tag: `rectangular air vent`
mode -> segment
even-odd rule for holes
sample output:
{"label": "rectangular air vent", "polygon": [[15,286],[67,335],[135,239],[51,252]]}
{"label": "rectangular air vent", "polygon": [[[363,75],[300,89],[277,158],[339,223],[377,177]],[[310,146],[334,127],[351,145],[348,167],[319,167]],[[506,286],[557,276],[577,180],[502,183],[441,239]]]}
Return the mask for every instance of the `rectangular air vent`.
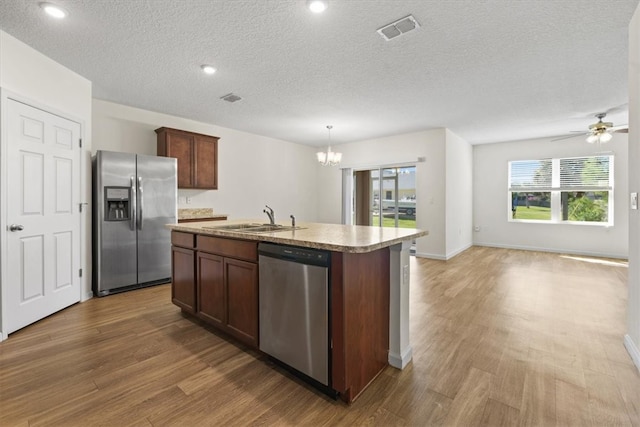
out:
{"label": "rectangular air vent", "polygon": [[228,94],[223,96],[219,99],[221,99],[232,103],[241,100],[242,98],[232,93],[230,93]]}
{"label": "rectangular air vent", "polygon": [[377,31],[384,39],[388,41],[401,35],[420,27],[420,25],[415,19],[412,15],[406,17],[385,26],[377,30]]}

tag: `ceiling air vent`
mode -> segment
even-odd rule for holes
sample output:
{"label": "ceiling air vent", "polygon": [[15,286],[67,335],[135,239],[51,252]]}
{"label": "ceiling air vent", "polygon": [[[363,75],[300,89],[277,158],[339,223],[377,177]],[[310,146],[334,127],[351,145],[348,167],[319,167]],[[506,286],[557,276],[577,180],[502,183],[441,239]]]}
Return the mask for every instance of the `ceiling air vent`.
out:
{"label": "ceiling air vent", "polygon": [[229,93],[229,94],[222,96],[220,99],[224,100],[231,103],[241,100],[242,98],[232,93]]}
{"label": "ceiling air vent", "polygon": [[412,15],[406,17],[385,26],[377,30],[377,31],[384,39],[388,41],[401,35],[420,27],[420,25],[415,19]]}

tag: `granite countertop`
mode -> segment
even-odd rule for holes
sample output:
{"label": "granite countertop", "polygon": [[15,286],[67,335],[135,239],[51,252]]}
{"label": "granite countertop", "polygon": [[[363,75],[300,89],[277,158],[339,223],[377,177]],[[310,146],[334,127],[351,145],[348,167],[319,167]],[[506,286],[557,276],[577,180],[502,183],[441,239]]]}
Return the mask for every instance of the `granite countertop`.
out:
{"label": "granite countertop", "polygon": [[[299,223],[295,230],[283,230],[275,232],[242,232],[226,230],[215,228],[236,224],[243,224],[248,223],[263,224],[264,220],[255,220],[246,220],[218,221],[213,225],[209,222],[196,222],[177,224],[168,224],[167,227],[173,230],[197,234],[276,243],[341,252],[354,253],[362,253],[372,251],[408,240],[428,235],[428,231],[416,229],[346,225],[317,223]],[[280,224],[286,226],[290,224]]]}
{"label": "granite countertop", "polygon": [[178,220],[187,219],[212,218],[225,218],[229,215],[225,214],[214,214],[213,208],[179,208],[178,211]]}

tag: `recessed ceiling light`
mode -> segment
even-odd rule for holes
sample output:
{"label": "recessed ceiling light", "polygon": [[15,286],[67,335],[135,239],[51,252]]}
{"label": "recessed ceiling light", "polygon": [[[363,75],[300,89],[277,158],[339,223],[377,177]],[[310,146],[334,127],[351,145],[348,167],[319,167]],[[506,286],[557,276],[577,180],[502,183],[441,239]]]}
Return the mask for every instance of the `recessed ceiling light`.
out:
{"label": "recessed ceiling light", "polygon": [[327,0],[308,0],[307,5],[310,10],[315,13],[321,13],[327,9],[328,5],[328,4]]}
{"label": "recessed ceiling light", "polygon": [[201,68],[205,74],[211,75],[215,73],[217,69],[210,65],[205,65],[207,64],[203,65],[202,64]]}
{"label": "recessed ceiling light", "polygon": [[69,14],[66,10],[52,3],[47,2],[43,2],[39,4],[42,9],[50,16],[59,19],[65,18]]}

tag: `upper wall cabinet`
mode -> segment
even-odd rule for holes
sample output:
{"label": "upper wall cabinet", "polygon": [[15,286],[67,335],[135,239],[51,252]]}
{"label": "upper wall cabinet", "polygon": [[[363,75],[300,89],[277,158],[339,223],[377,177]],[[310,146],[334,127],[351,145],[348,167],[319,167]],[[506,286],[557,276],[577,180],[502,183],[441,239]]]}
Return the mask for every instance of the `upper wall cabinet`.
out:
{"label": "upper wall cabinet", "polygon": [[162,127],[155,130],[157,134],[157,156],[173,157],[177,159],[178,188],[185,189],[217,189],[217,144],[219,138],[171,128]]}

